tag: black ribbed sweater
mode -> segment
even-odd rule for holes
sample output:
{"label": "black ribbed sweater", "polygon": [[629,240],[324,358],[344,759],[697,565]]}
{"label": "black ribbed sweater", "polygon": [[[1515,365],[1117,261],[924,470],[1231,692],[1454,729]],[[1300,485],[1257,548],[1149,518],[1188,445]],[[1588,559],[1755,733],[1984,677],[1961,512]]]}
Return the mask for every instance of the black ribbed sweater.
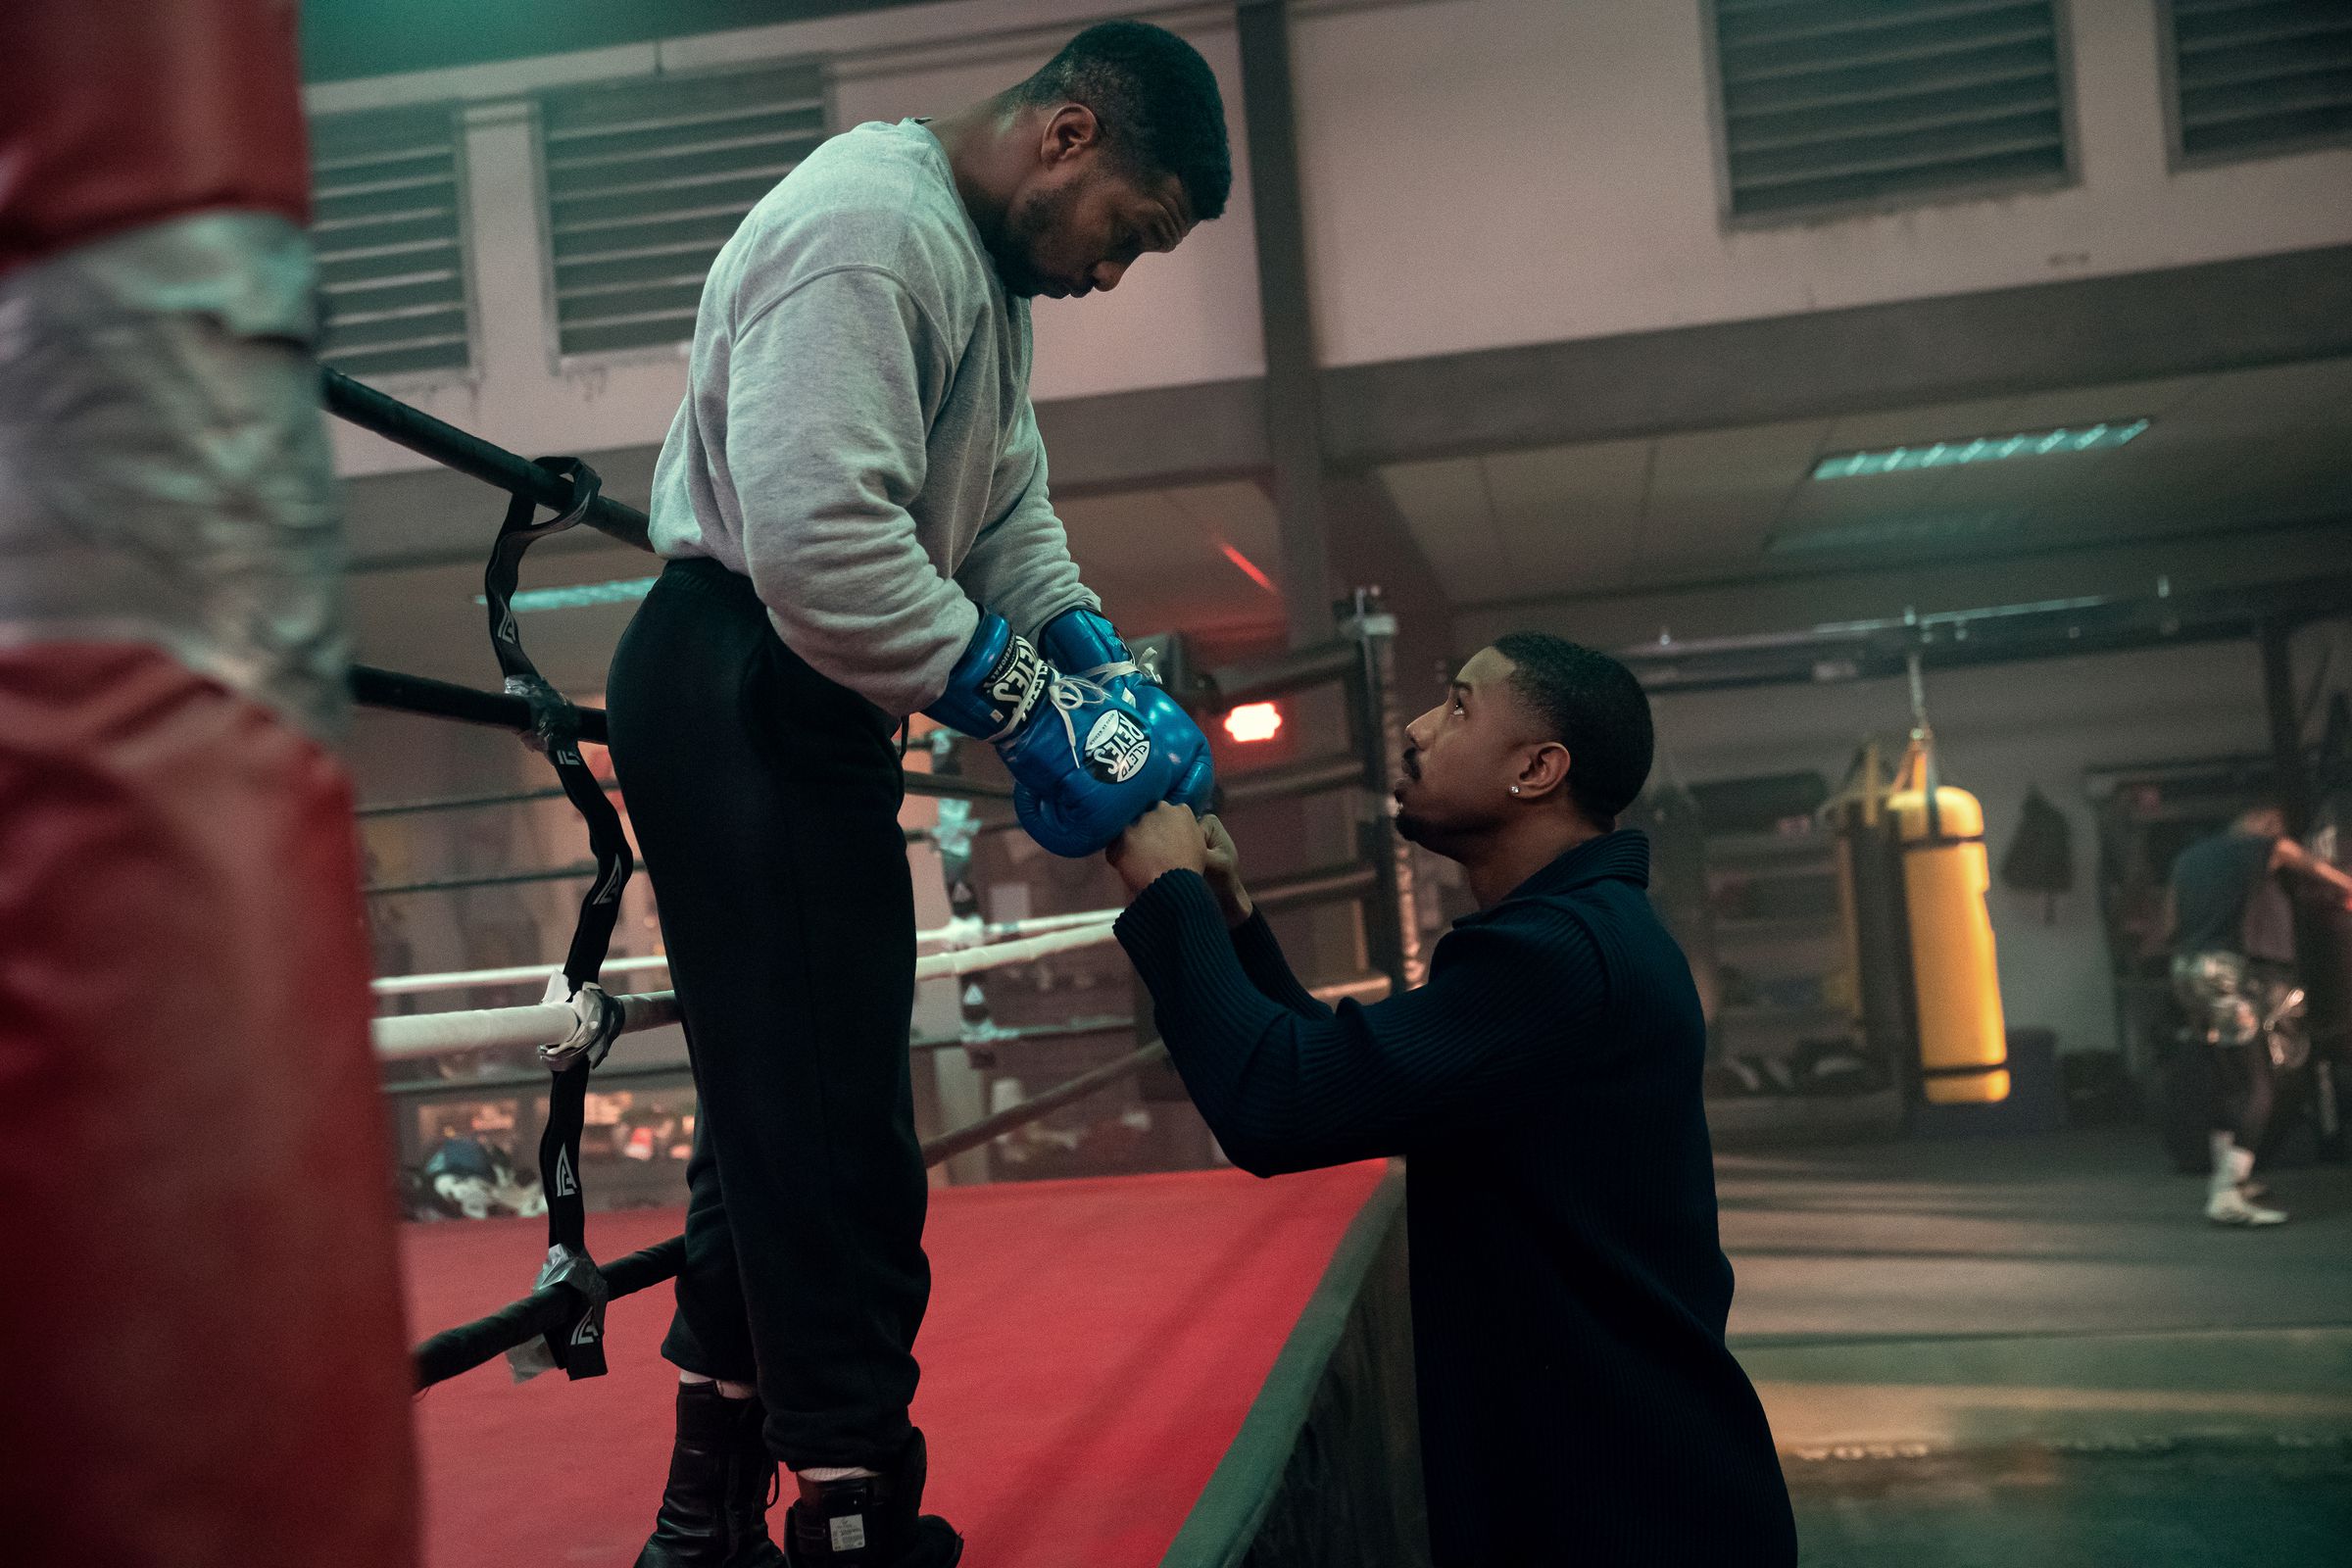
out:
{"label": "black ribbed sweater", "polygon": [[1188,871],[1159,877],[1120,919],[1117,935],[1153,995],[1160,1031],[1195,1101],[1234,1163],[1262,1176],[1376,1156],[1408,1157],[1407,1215],[1418,1396],[1434,1555],[1441,1568],[1636,1565],[1654,1568],[1785,1568],[1796,1560],[1790,1510],[1761,1404],[1722,1338],[1734,1281],[1719,1245],[1711,1154],[1699,1088],[1705,1030],[1687,963],[1646,900],[1647,840],[1625,830],[1567,852],[1496,905],[1460,919],[1437,947],[1425,986],[1375,1004],[1321,1005],[1297,981],[1261,915],[1229,934],[1207,883]]}

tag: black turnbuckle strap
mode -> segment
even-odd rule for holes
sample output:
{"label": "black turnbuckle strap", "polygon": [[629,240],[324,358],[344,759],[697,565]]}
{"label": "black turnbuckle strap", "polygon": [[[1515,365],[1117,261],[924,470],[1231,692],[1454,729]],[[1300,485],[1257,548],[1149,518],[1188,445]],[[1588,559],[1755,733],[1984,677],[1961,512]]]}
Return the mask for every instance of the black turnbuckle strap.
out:
{"label": "black turnbuckle strap", "polygon": [[584,1206],[578,1176],[579,1145],[583,1129],[584,1101],[592,1065],[583,1057],[553,1074],[548,1116],[538,1151],[548,1210],[550,1243],[547,1259],[534,1281],[534,1291],[561,1285],[574,1298],[574,1308],[558,1327],[508,1352],[517,1382],[553,1367],[561,1367],[571,1381],[600,1376],[607,1371],[604,1343],[608,1284],[585,1247]]}
{"label": "black turnbuckle strap", "polygon": [[[578,524],[600,494],[601,481],[593,468],[571,457],[537,459],[538,466],[571,478],[571,505],[545,522],[534,520],[539,508],[526,496],[512,497],[484,575],[490,638],[509,692],[529,702],[534,721],[529,740],[548,758],[568,799],[587,826],[598,875],[582,897],[564,966],[566,989],[575,1002],[596,986],[634,862],[617,811],[579,752],[579,711],[541,676],[522,646],[513,603],[522,556],[533,542]],[[588,998],[599,1022],[589,1049],[554,1060],[548,1117],[538,1152],[547,1210],[549,1253],[536,1287],[562,1286],[577,1298],[578,1309],[565,1325],[509,1353],[518,1380],[557,1365],[574,1380],[603,1374],[606,1283],[587,1250],[579,1161],[588,1077],[607,1050],[619,1019],[608,999]]]}

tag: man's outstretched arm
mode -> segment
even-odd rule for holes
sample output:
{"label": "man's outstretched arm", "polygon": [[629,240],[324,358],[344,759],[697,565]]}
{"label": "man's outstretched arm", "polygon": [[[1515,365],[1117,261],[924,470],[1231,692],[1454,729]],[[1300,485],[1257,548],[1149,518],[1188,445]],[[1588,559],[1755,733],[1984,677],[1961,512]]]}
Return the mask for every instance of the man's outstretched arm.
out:
{"label": "man's outstretched arm", "polygon": [[1175,869],[1147,886],[1118,924],[1118,937],[1152,995],[1162,1039],[1202,1114],[1235,1163],[1261,1176],[1407,1152],[1414,1143],[1461,1129],[1519,1102],[1538,1075],[1559,1069],[1599,1006],[1603,986],[1597,949],[1572,922],[1494,923],[1461,930],[1447,939],[1429,985],[1368,1006],[1350,1002],[1315,1017],[1292,1010],[1265,994],[1245,970],[1214,895],[1197,872]]}
{"label": "man's outstretched arm", "polygon": [[2274,871],[2286,871],[2329,889],[2345,902],[2347,907],[2352,907],[2352,876],[2312,854],[2292,838],[2282,837],[2276,842],[2271,863]]}

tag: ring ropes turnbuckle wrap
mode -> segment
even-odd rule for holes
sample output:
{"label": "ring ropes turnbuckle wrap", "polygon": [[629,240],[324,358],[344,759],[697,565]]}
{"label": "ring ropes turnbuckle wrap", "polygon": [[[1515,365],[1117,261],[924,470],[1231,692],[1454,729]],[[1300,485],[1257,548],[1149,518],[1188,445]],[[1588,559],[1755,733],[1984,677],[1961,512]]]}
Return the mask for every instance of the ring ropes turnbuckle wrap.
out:
{"label": "ring ropes turnbuckle wrap", "polygon": [[523,491],[513,492],[483,576],[488,627],[508,694],[527,702],[533,722],[526,739],[544,753],[588,831],[597,873],[583,896],[564,966],[550,981],[545,1004],[570,1006],[575,1020],[566,1039],[538,1048],[552,1074],[549,1108],[538,1156],[548,1220],[548,1256],[536,1279],[535,1292],[556,1292],[573,1303],[567,1319],[507,1350],[518,1381],[558,1366],[572,1380],[605,1374],[604,1315],[611,1286],[587,1250],[579,1170],[588,1079],[623,1027],[625,1010],[597,984],[634,861],[615,808],[580,754],[581,713],[541,676],[522,646],[513,604],[522,556],[533,542],[577,525],[596,505],[602,483],[595,470],[572,457],[539,458],[534,466],[570,481],[570,506],[544,522],[535,521],[540,503]]}

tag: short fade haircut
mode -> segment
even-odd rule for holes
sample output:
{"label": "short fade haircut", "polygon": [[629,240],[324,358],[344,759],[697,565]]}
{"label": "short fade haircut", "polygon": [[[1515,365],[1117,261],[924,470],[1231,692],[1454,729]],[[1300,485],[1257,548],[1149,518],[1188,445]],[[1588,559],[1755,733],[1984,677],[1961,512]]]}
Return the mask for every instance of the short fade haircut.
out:
{"label": "short fade haircut", "polygon": [[1017,105],[1034,108],[1074,101],[1093,111],[1102,128],[1106,149],[1147,178],[1174,175],[1183,186],[1197,221],[1211,221],[1223,214],[1232,186],[1231,156],[1222,95],[1212,70],[1193,46],[1172,31],[1141,22],[1114,20],[1086,28],[1009,95]]}
{"label": "short fade haircut", "polygon": [[1546,633],[1519,632],[1498,637],[1493,647],[1514,665],[1509,683],[1547,731],[1547,737],[1566,747],[1572,759],[1566,787],[1579,809],[1594,826],[1607,830],[1642,791],[1653,763],[1654,738],[1650,706],[1637,677],[1624,664],[1602,653]]}

